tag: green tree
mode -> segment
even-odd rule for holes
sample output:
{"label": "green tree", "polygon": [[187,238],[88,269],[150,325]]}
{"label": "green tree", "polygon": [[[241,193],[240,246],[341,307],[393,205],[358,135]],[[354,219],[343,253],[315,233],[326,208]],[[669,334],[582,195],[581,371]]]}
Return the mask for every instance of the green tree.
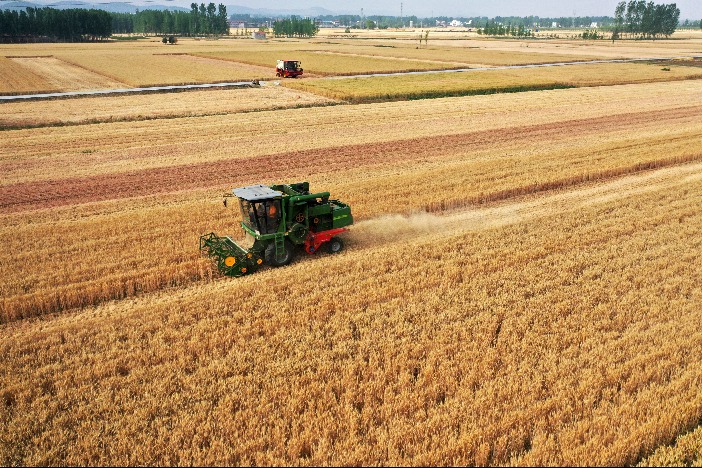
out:
{"label": "green tree", "polygon": [[273,22],[273,32],[276,37],[286,36],[287,37],[314,37],[318,32],[319,28],[310,18],[300,19],[293,15],[290,19],[280,20]]}
{"label": "green tree", "polygon": [[620,38],[621,33],[624,25],[624,14],[626,10],[626,1],[621,1],[617,6],[615,10],[615,26],[612,35],[612,39],[613,41]]}

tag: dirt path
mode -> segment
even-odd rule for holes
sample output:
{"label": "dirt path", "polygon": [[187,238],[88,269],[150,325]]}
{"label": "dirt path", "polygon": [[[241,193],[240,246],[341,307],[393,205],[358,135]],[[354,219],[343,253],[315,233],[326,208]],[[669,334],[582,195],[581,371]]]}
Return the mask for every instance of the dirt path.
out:
{"label": "dirt path", "polygon": [[508,200],[484,207],[446,212],[442,214],[420,213],[408,216],[398,215],[385,216],[356,223],[350,235],[354,243],[363,247],[374,248],[379,242],[386,243],[419,238],[433,239],[439,236],[450,236],[465,232],[486,230],[533,220],[539,218],[577,211],[592,206],[656,191],[660,191],[692,182],[702,183],[702,163],[697,162],[634,174],[606,182],[586,184],[573,189],[526,196]]}

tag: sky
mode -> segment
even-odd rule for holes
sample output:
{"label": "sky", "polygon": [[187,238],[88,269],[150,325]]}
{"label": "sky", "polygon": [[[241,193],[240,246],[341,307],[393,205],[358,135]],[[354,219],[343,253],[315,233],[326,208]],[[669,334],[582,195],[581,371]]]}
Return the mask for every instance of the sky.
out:
{"label": "sky", "polygon": [[[447,0],[353,0],[349,1],[337,0],[235,0],[225,1],[219,0],[214,2],[229,5],[239,5],[252,8],[287,9],[301,9],[313,7],[321,7],[335,12],[360,14],[362,7],[364,15],[389,15],[400,16],[401,12],[403,16],[415,15],[420,17],[443,16],[489,16],[523,16],[534,15],[544,17],[575,16],[613,16],[615,8],[619,0]],[[653,0],[657,3],[676,3],[681,12],[681,19],[702,19],[702,0],[678,0],[674,2],[665,0]]]}

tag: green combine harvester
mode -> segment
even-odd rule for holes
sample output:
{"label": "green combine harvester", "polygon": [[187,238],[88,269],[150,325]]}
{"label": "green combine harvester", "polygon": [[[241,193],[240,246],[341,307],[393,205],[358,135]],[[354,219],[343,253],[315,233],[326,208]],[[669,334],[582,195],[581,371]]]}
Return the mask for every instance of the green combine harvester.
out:
{"label": "green combine harvester", "polygon": [[274,266],[282,266],[291,262],[297,249],[303,248],[309,254],[316,253],[325,242],[330,253],[337,253],[343,249],[343,241],[337,236],[346,231],[353,222],[350,207],[338,200],[329,200],[329,192],[310,193],[308,181],[286,185],[256,185],[233,189],[231,194],[225,194],[224,205],[228,205],[228,198],[237,197],[243,219],[241,225],[246,234],[247,248],[241,246],[228,237],[220,237],[213,232],[200,237],[200,251],[215,261],[220,272],[225,275],[236,277],[252,273],[265,263]]}

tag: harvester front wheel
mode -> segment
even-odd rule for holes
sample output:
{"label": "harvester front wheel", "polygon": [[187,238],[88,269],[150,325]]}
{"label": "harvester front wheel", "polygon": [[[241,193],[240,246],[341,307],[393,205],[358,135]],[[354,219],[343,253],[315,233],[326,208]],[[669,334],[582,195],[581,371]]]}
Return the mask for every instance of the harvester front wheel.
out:
{"label": "harvester front wheel", "polygon": [[292,261],[294,254],[294,247],[292,243],[286,239],[284,242],[284,251],[280,258],[276,258],[276,251],[274,243],[269,244],[265,251],[266,262],[272,266],[276,267],[283,266],[288,264]]}
{"label": "harvester front wheel", "polygon": [[343,242],[341,239],[337,238],[332,238],[329,242],[328,247],[328,251],[333,254],[338,253],[343,250]]}

